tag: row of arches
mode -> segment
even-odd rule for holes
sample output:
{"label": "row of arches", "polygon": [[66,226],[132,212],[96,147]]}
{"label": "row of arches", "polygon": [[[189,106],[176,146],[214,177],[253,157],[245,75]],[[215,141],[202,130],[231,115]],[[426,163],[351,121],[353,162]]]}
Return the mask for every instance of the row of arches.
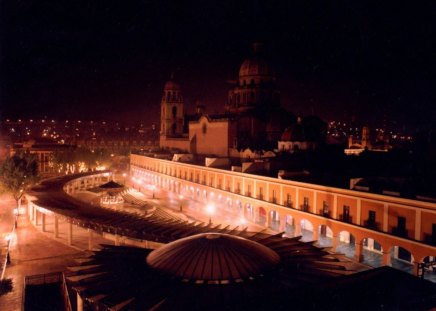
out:
{"label": "row of arches", "polygon": [[187,198],[206,203],[211,202],[216,203],[217,208],[223,212],[238,215],[237,220],[242,219],[277,232],[282,232],[289,237],[301,236],[302,241],[315,241],[320,247],[328,247],[333,251],[342,253],[346,256],[376,267],[388,264],[406,271],[416,273],[416,262],[434,261],[434,254],[414,256],[411,250],[401,244],[395,245],[389,244],[385,241],[378,241],[376,237],[363,232],[359,233],[358,229],[353,232],[341,229],[338,224],[330,226],[325,223],[326,219],[317,218],[312,219],[307,215],[286,209],[275,209],[270,206],[264,206],[247,198],[237,198],[228,193],[186,182],[182,182],[151,173],[142,174],[149,182],[157,185],[168,191],[177,193]]}

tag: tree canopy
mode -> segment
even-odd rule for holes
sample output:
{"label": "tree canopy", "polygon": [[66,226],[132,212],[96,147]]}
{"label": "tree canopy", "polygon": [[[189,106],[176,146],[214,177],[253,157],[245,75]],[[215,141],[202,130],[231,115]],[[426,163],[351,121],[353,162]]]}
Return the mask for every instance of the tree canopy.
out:
{"label": "tree canopy", "polygon": [[26,189],[27,189],[36,183],[39,179],[38,170],[38,164],[36,158],[30,154],[25,153],[21,154],[16,154],[10,157],[6,158],[0,166],[0,182],[1,190],[11,194],[17,202],[22,196]]}

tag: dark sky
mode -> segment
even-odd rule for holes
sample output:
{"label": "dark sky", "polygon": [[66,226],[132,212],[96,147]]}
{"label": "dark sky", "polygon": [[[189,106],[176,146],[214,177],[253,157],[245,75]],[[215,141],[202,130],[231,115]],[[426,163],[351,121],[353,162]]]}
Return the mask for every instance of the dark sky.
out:
{"label": "dark sky", "polygon": [[138,1],[77,1],[1,1],[0,32],[1,39],[0,96],[0,118],[42,116],[64,118],[128,120],[148,122],[158,120],[158,108],[163,85],[173,71],[182,86],[188,109],[198,100],[207,105],[209,112],[222,111],[229,87],[227,80],[236,79],[240,64],[250,52],[252,42],[259,39],[266,43],[271,61],[277,72],[283,106],[297,114],[315,113],[325,119],[349,119],[353,115],[362,123],[377,123],[384,118],[402,127],[429,123],[436,121],[435,20],[436,5],[434,1],[386,3],[382,1],[273,1],[166,1],[162,0]]}

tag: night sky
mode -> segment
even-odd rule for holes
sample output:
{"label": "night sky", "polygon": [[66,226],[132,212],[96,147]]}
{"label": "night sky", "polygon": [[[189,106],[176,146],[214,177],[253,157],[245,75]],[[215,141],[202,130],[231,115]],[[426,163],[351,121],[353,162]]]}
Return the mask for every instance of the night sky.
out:
{"label": "night sky", "polygon": [[349,120],[354,115],[357,122],[378,126],[384,120],[401,128],[410,129],[418,125],[430,124],[436,120],[436,62],[435,1],[408,2],[362,1],[165,1],[161,0],[97,1],[16,1],[1,1],[0,32],[1,41],[0,60],[0,118],[21,118],[44,116],[59,118],[101,119],[157,122],[163,85],[173,72],[181,85],[188,112],[199,101],[206,105],[209,113],[222,111],[230,86],[227,81],[236,79],[240,64],[250,54],[252,41],[265,41],[269,57],[277,73],[282,105],[296,114],[316,114],[326,120],[336,119]]}

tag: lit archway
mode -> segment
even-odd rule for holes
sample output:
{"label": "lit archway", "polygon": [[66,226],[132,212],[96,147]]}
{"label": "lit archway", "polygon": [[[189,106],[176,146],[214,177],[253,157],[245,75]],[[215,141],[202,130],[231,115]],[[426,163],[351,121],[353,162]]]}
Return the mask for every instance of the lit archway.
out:
{"label": "lit archway", "polygon": [[341,231],[338,236],[337,239],[337,245],[336,249],[333,250],[344,255],[349,258],[354,258],[355,254],[355,237],[350,232],[346,231]]}
{"label": "lit archway", "polygon": [[313,232],[314,228],[312,223],[308,220],[306,219],[302,219],[300,222],[301,230],[301,234],[302,236],[301,241],[312,241],[313,239]]}
{"label": "lit archway", "polygon": [[422,268],[421,266],[422,271],[418,271],[418,276],[422,275],[424,279],[431,281],[436,283],[436,256],[427,256],[422,259]]}
{"label": "lit archway", "polygon": [[266,222],[267,215],[266,211],[263,207],[259,207],[259,213],[258,224],[264,226],[265,226]]}
{"label": "lit archway", "polygon": [[329,227],[326,225],[321,225],[317,227],[318,233],[318,242],[319,246],[324,247],[331,247],[333,244],[333,240],[332,242],[333,236],[333,232],[330,227]]}
{"label": "lit archway", "polygon": [[392,246],[390,249],[390,258],[391,266],[394,268],[413,274],[415,274],[414,267],[413,262],[414,264],[414,259],[412,253],[406,249],[402,247],[398,246]]}
{"label": "lit archway", "polygon": [[382,255],[384,250],[383,249],[382,245],[378,241],[371,238],[363,238],[361,246],[362,246],[361,259],[362,262],[369,265],[373,267],[378,267],[383,266],[383,260]]}
{"label": "lit archway", "polygon": [[273,210],[271,211],[270,212],[270,219],[269,228],[273,229],[271,230],[279,231],[280,225],[280,216],[278,212],[274,210]]}

